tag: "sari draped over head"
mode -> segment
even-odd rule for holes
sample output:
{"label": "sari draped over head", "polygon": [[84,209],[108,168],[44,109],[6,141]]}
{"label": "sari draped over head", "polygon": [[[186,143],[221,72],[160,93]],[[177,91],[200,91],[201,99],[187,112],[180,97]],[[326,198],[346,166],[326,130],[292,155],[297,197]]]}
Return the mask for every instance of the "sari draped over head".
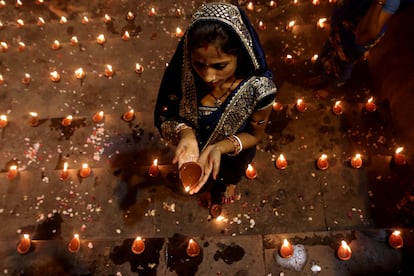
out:
{"label": "sari draped over head", "polygon": [[[199,140],[201,149],[226,137],[242,130],[251,114],[272,104],[276,93],[276,88],[270,72],[267,67],[265,56],[257,35],[244,12],[236,6],[228,3],[208,3],[200,7],[193,15],[191,23],[179,44],[163,76],[154,113],[155,124],[164,138],[168,140],[177,140],[176,128],[180,123],[184,123],[193,128]],[[218,22],[227,26],[235,33],[240,40],[240,46],[249,62],[243,72],[246,77],[220,107],[216,109],[208,119],[200,117],[199,107],[202,96],[198,95],[196,87],[197,77],[191,65],[190,54],[187,48],[187,40],[188,32],[198,21]]]}

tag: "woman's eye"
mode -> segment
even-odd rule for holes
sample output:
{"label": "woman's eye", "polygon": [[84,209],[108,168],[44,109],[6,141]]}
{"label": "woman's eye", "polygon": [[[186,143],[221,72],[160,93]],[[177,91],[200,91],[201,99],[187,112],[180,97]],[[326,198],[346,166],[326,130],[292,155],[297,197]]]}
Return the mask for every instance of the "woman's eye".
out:
{"label": "woman's eye", "polygon": [[224,64],[220,63],[221,64],[216,64],[212,65],[213,68],[217,70],[221,70],[225,68],[227,65],[228,64]]}

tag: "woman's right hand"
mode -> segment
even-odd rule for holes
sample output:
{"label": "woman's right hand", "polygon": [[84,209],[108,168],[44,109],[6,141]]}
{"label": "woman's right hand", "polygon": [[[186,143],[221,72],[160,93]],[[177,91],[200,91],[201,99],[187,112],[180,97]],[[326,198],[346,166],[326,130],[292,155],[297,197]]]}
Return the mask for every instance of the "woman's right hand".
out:
{"label": "woman's right hand", "polygon": [[178,161],[178,168],[180,168],[184,163],[189,162],[197,162],[199,158],[199,149],[197,140],[195,135],[192,129],[188,128],[190,129],[185,129],[180,132],[180,139],[176,149],[174,158],[173,159],[173,164],[177,163]]}

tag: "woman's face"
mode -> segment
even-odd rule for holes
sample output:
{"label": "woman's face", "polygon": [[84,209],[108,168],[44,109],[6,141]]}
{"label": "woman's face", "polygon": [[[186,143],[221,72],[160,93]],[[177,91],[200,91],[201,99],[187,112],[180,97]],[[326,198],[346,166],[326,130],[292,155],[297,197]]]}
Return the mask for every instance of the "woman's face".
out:
{"label": "woman's face", "polygon": [[237,66],[237,55],[226,54],[221,51],[213,44],[208,44],[204,47],[195,49],[191,54],[191,58],[192,66],[201,79],[210,86],[213,87],[223,84],[230,78],[234,77]]}

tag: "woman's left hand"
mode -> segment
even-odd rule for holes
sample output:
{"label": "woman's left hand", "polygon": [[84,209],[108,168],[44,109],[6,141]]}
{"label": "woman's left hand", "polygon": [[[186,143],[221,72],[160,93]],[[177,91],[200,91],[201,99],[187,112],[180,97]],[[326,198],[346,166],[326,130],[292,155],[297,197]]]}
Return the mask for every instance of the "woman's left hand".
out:
{"label": "woman's left hand", "polygon": [[198,163],[201,167],[203,172],[202,176],[196,186],[188,192],[191,194],[197,193],[204,185],[212,174],[213,179],[216,179],[220,168],[221,156],[221,152],[217,146],[213,145],[209,145],[201,154],[199,158]]}

